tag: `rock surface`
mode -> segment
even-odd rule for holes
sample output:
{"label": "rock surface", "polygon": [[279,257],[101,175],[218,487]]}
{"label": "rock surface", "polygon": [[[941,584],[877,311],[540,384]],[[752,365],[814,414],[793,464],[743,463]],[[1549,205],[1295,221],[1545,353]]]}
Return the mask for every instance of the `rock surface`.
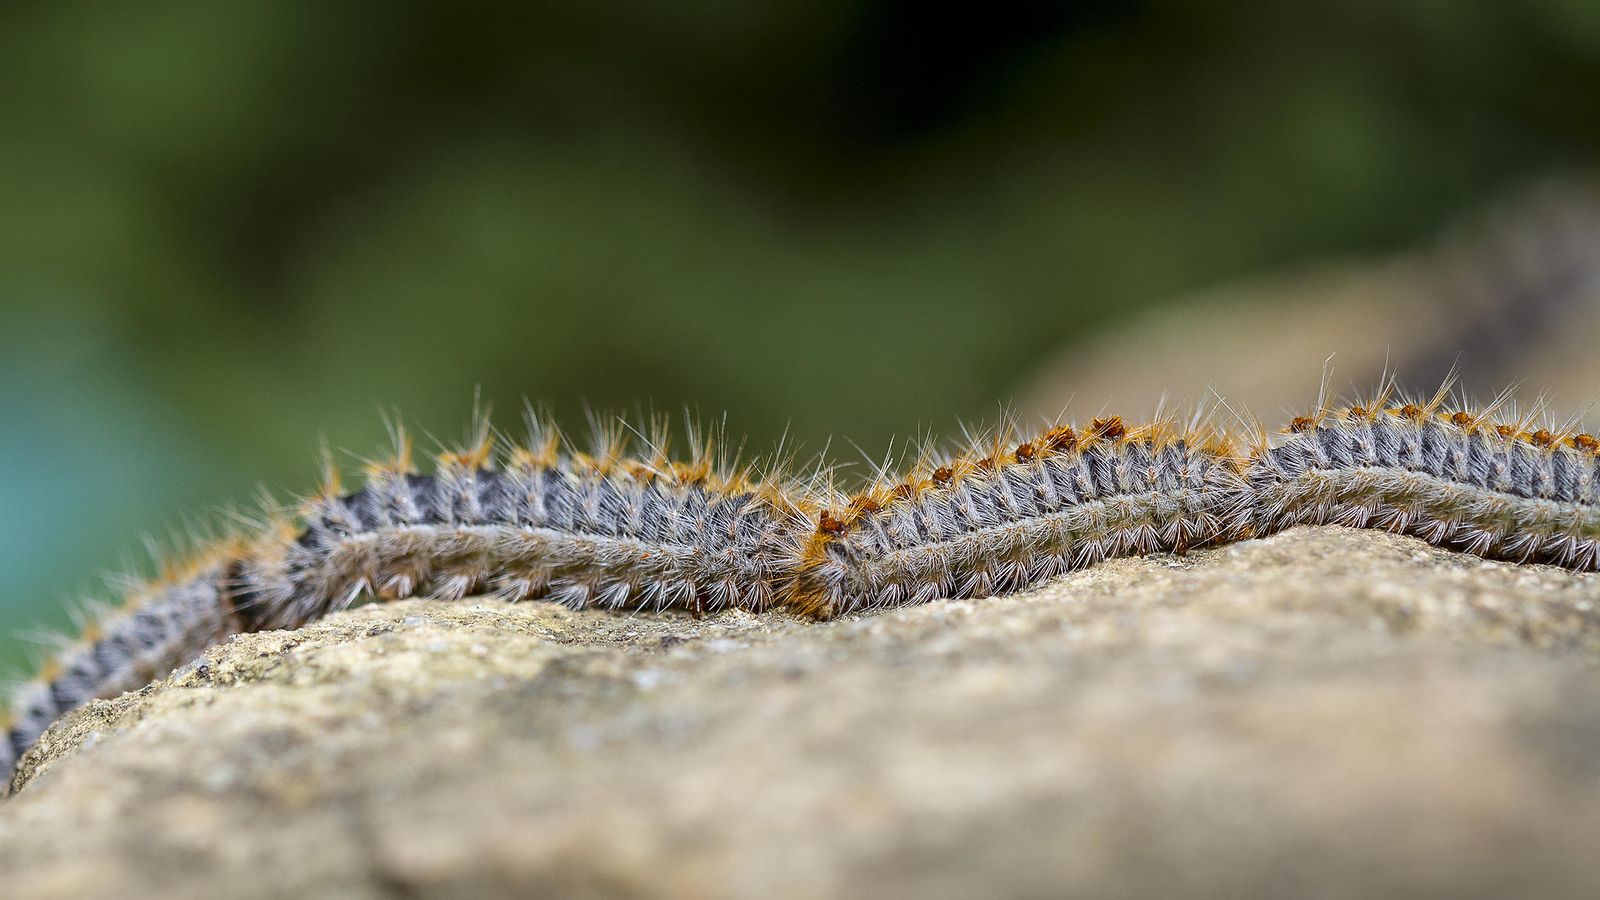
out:
{"label": "rock surface", "polygon": [[155,687],[84,709],[56,727],[24,763],[14,796],[0,804],[0,893],[9,898],[91,897],[865,896],[1597,896],[1600,887],[1600,577],[1480,561],[1386,534],[1306,528],[1214,551],[1112,562],[1013,597],[946,603],[819,625],[778,614],[627,616],[533,604],[408,602],[354,610],[300,631],[241,636]]}

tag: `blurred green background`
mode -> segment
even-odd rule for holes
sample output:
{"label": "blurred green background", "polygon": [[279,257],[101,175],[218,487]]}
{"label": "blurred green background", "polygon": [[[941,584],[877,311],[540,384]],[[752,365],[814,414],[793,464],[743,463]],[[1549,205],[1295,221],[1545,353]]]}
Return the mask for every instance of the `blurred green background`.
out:
{"label": "blurred green background", "polygon": [[[999,3],[950,12],[911,2],[640,3],[426,4],[150,1],[137,4],[10,2],[0,16],[0,631],[65,624],[64,600],[86,593],[140,543],[261,484],[294,491],[312,485],[317,440],[364,452],[382,443],[381,407],[449,439],[462,432],[477,385],[510,425],[524,396],[580,422],[584,405],[719,411],[759,449],[787,428],[812,450],[836,434],[863,446],[993,413],[1030,366],[1080,333],[1197,287],[1301,260],[1409,246],[1458,212],[1534,175],[1587,168],[1600,142],[1600,5],[1586,2],[1151,2]],[[0,641],[0,673],[18,672],[25,648],[10,636]]]}

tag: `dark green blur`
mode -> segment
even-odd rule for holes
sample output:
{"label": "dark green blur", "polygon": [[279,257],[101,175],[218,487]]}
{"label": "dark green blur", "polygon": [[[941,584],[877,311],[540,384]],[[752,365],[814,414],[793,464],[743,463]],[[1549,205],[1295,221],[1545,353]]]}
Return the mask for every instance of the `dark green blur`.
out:
{"label": "dark green blur", "polygon": [[[1209,284],[1296,261],[1407,246],[1459,211],[1535,175],[1588,168],[1600,136],[1600,6],[1575,0],[1487,3],[1302,2],[1001,4],[942,14],[921,3],[545,3],[512,14],[495,4],[149,1],[135,4],[20,2],[0,12],[0,611],[0,630],[63,625],[72,594],[104,595],[96,576],[140,555],[141,530],[158,537],[262,484],[286,491],[311,487],[317,440],[364,453],[382,443],[381,409],[396,408],[444,440],[461,434],[477,387],[512,426],[523,397],[553,404],[564,420],[581,423],[584,406],[720,412],[760,450],[786,429],[812,451],[834,434],[836,455],[993,413],[1042,355],[1111,318]],[[21,643],[0,640],[0,673],[21,668]]]}

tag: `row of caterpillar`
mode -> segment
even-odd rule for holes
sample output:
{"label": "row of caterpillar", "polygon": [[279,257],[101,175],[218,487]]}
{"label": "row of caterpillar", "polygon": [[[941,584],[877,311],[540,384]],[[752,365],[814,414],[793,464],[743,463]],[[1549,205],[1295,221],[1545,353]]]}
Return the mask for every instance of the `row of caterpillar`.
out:
{"label": "row of caterpillar", "polygon": [[89,701],[146,685],[234,633],[297,627],[364,600],[428,596],[451,600],[482,592],[513,600],[541,597],[577,608],[710,611],[778,607],[818,618],[1015,590],[1106,558],[1200,547],[1265,535],[1302,522],[1388,529],[1483,556],[1590,570],[1600,568],[1600,441],[1571,427],[1552,427],[1510,414],[1506,396],[1480,411],[1449,406],[1447,389],[1414,403],[1393,399],[1392,383],[1365,402],[1320,408],[1277,434],[1162,418],[1134,428],[1115,416],[1023,434],[1007,428],[948,453],[926,448],[912,464],[851,494],[838,489],[826,468],[806,478],[737,463],[713,436],[695,439],[685,459],[668,452],[668,430],[658,422],[634,455],[621,422],[601,427],[587,450],[577,450],[534,415],[526,442],[507,444],[482,421],[469,446],[439,455],[431,473],[418,473],[403,432],[391,457],[367,464],[363,486],[346,493],[332,471],[320,493],[210,546],[129,593],[120,609],[94,621],[15,696],[0,742],[0,772],[7,773],[56,718]]}

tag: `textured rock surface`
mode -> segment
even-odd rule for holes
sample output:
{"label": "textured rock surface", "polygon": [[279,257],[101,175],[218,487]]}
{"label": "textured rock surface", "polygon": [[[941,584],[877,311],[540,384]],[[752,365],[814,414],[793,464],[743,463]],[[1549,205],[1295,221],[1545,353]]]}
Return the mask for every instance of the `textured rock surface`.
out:
{"label": "textured rock surface", "polygon": [[778,615],[622,616],[532,604],[410,602],[360,609],[298,632],[240,637],[161,685],[83,710],[53,730],[19,775],[20,792],[0,806],[0,893],[7,897],[418,896],[911,896],[1595,896],[1600,882],[1600,578],[1444,554],[1411,539],[1333,529],[1303,529],[1189,557],[1115,561],[1016,597],[944,604],[819,625]]}

